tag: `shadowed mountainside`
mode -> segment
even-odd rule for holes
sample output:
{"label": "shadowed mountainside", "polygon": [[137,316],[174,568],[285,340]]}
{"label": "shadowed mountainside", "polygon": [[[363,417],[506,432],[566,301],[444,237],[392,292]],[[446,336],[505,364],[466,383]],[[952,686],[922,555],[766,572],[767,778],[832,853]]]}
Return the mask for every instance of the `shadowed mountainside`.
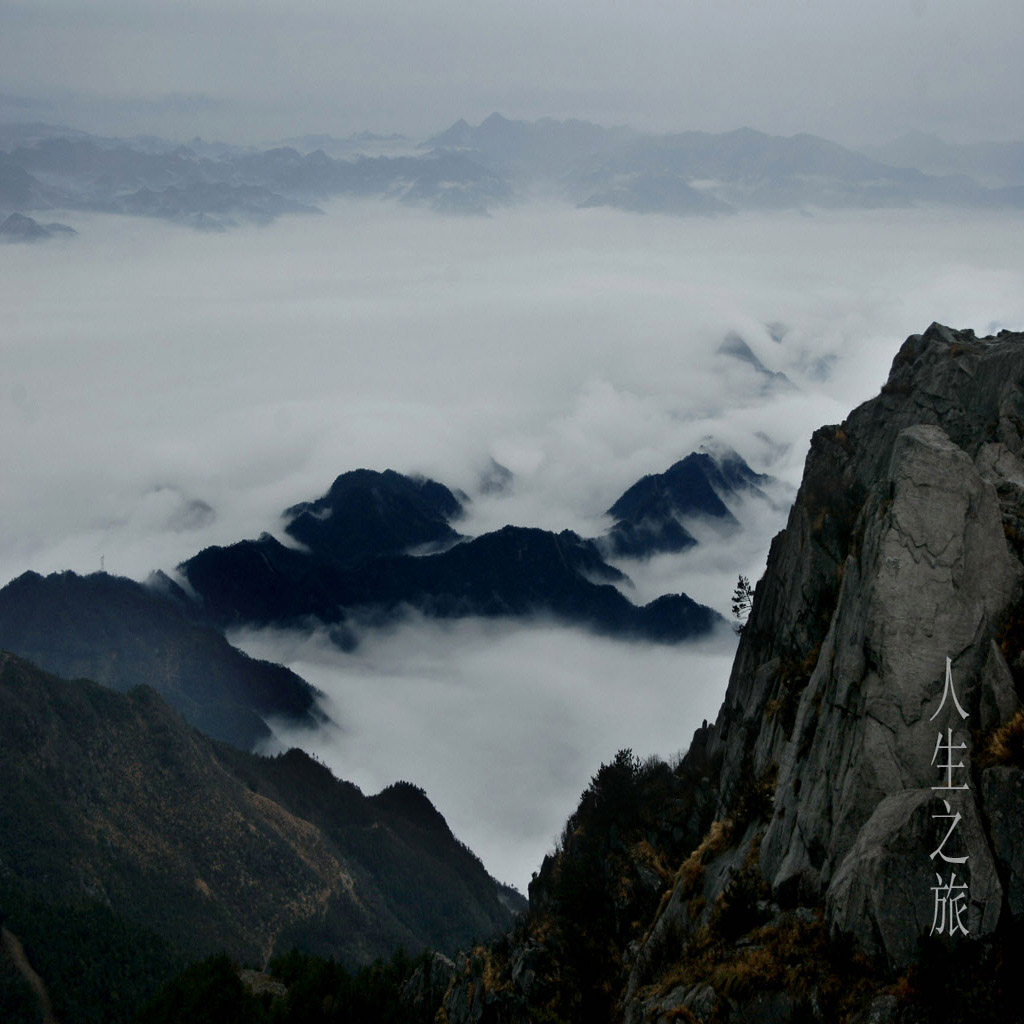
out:
{"label": "shadowed mountainside", "polygon": [[221,950],[259,965],[294,946],[355,965],[389,953],[400,944],[415,952],[426,946],[449,949],[508,924],[517,897],[490,878],[477,858],[456,839],[420,789],[402,782],[369,799],[296,749],[276,758],[261,758],[206,738],[192,729],[148,686],[121,694],[89,682],[61,680],[5,652],[0,655],[0,901],[6,924],[23,942],[29,961],[47,984],[58,1020],[79,985],[94,993],[101,1011],[103,985],[144,986],[183,961]]}
{"label": "shadowed mountainside", "polygon": [[[664,596],[643,607],[634,606],[613,584],[624,576],[603,560],[598,544],[572,533],[510,526],[466,541],[447,522],[461,515],[462,504],[447,488],[430,480],[413,480],[390,471],[359,470],[341,475],[323,498],[288,509],[285,530],[307,546],[301,549],[287,547],[269,535],[225,547],[209,547],[178,567],[202,601],[204,613],[225,629],[243,624],[306,627],[315,622],[332,626],[332,635],[342,647],[355,642],[346,622],[387,622],[411,608],[432,617],[499,616],[549,616],[614,636],[672,642],[707,633],[721,621],[719,614],[681,594]],[[428,553],[408,553],[410,545]]]}
{"label": "shadowed mountainside", "polygon": [[709,520],[724,528],[738,528],[739,524],[725,500],[755,494],[764,499],[761,486],[769,482],[769,477],[756,473],[734,452],[729,451],[717,457],[705,452],[695,452],[676,463],[663,473],[646,476],[626,490],[606,514],[617,520],[600,545],[616,556],[645,557],[658,553],[684,551],[698,542],[685,527],[686,521]]}

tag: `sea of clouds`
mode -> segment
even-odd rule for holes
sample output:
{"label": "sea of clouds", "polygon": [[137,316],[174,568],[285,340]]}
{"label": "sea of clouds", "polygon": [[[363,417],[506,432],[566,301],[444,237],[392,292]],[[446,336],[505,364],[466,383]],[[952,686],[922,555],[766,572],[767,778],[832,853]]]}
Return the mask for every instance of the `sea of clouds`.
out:
{"label": "sea of clouds", "polygon": [[[777,477],[768,502],[750,501],[739,510],[744,531],[727,538],[706,530],[703,545],[685,555],[624,564],[635,601],[682,590],[728,614],[732,587],[740,571],[756,580],[797,485],[811,432],[876,393],[902,340],[935,320],[985,333],[1024,325],[1024,256],[1021,215],[927,210],[746,215],[705,221],[527,204],[483,218],[447,218],[387,203],[343,201],[316,215],[210,236],[158,221],[67,213],[79,237],[46,245],[0,247],[3,376],[0,385],[0,585],[24,571],[107,571],[139,578],[174,565],[206,546],[278,530],[283,508],[323,493],[337,474],[360,466],[426,474],[472,497],[461,531],[472,534],[513,523],[599,535],[607,507],[639,476],[663,470],[709,439],[734,448],[758,470]],[[233,638],[248,651],[286,662],[323,690],[334,725],[313,736],[280,735],[281,742],[300,741],[342,775],[372,792],[400,777],[422,784],[454,829],[499,877],[524,887],[594,772],[621,747],[672,756],[721,703],[735,639],[729,630],[698,644],[669,647],[601,639],[547,622],[438,624],[416,619],[386,631],[367,632],[356,652],[344,655],[319,637],[253,631]],[[753,368],[715,352],[729,331],[740,334],[770,370],[786,373],[793,386],[771,388]],[[507,492],[481,494],[480,481],[492,457],[515,474]]]}

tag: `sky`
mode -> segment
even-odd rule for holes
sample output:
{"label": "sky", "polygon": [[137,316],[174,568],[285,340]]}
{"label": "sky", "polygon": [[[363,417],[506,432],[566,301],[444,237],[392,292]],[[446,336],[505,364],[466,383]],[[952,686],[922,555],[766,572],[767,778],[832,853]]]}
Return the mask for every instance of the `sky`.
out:
{"label": "sky", "polygon": [[629,6],[602,0],[456,2],[452,0],[349,0],[342,4],[304,0],[0,0],[0,119],[56,121],[107,134],[153,133],[183,140],[198,135],[249,144],[316,131],[343,136],[361,130],[428,136],[463,116],[474,124],[496,110],[512,118],[574,117],[656,131],[693,129],[725,131],[744,126],[782,135],[807,131],[850,144],[883,142],[911,130],[937,133],[949,141],[1024,139],[1024,73],[1018,47],[1024,35],[1024,5],[1015,0],[862,0],[857,4],[828,0],[639,0]]}
{"label": "sky", "polygon": [[[281,510],[324,493],[337,474],[363,466],[429,475],[472,496],[462,531],[472,535],[510,523],[598,535],[609,525],[602,512],[639,476],[664,470],[711,438],[778,479],[769,503],[752,501],[737,511],[745,529],[736,537],[707,535],[691,554],[624,564],[634,601],[682,590],[726,614],[737,574],[760,578],[771,537],[783,526],[812,432],[878,392],[903,338],[936,320],[983,334],[1024,325],[1024,257],[1020,214],[928,210],[759,214],[692,220],[528,204],[502,209],[489,218],[446,218],[395,203],[338,200],[321,217],[293,217],[216,236],[149,219],[68,212],[78,237],[37,246],[0,246],[3,378],[0,384],[0,585],[24,571],[106,571],[141,579],[208,546],[279,530]],[[286,663],[324,690],[333,728],[299,736],[280,729],[281,743],[298,742],[368,793],[402,777],[423,786],[455,831],[499,878],[525,888],[593,774],[622,747],[671,758],[719,711],[736,640],[728,630],[696,646],[665,647],[600,639],[547,622],[502,624],[409,622],[386,633],[368,633],[355,655],[343,655],[315,637],[252,633],[232,637],[248,651]],[[752,368],[715,353],[728,333],[738,332],[770,370],[785,372],[795,387],[768,391]],[[493,457],[516,474],[508,494],[482,496],[478,481]]]}

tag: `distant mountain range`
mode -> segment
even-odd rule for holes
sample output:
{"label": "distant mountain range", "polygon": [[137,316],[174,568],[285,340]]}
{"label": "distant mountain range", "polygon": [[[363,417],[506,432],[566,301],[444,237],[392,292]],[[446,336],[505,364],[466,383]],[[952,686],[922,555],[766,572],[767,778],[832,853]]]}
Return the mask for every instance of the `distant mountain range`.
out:
{"label": "distant mountain range", "polygon": [[326,136],[305,136],[267,151],[193,141],[185,146],[154,138],[111,139],[46,124],[0,125],[0,213],[21,213],[58,208],[97,210],[170,219],[217,231],[242,221],[265,222],[284,214],[318,212],[317,204],[337,195],[372,197],[426,205],[442,213],[483,214],[496,207],[541,193],[581,207],[607,206],[630,211],[712,216],[746,209],[877,208],[932,204],[978,207],[1024,206],[1024,142],[953,147],[928,136],[913,136],[860,153],[814,135],[773,136],[745,128],[725,133],[687,132],[654,136],[577,120],[514,121],[495,113],[475,127],[461,120],[418,146],[406,139],[364,134],[341,140]]}
{"label": "distant mountain range", "polygon": [[886,144],[862,148],[863,152],[874,159],[894,167],[913,168],[932,175],[965,175],[990,188],[1019,188],[1024,186],[1024,142],[988,142],[969,144],[950,144],[936,136],[913,131]]}

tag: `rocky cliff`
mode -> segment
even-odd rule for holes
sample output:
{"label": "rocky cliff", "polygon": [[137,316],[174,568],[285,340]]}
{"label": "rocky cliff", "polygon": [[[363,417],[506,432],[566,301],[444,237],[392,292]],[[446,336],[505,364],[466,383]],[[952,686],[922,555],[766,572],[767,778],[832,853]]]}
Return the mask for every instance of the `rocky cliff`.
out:
{"label": "rocky cliff", "polygon": [[[1017,959],[1024,911],[1024,591],[1024,333],[982,338],[935,324],[902,344],[881,394],[813,437],[802,484],[784,531],[774,539],[716,723],[699,731],[668,786],[650,766],[633,765],[630,815],[610,823],[591,811],[610,780],[599,775],[531,888],[531,914],[506,946],[479,949],[452,967],[443,1005],[448,1021],[553,1019],[651,1021],[931,1020],[940,1005],[946,1020],[1021,1019]],[[592,874],[586,910],[567,881],[596,846],[612,869]],[[574,969],[572,948],[582,920],[603,965],[599,977]]]}
{"label": "rocky cliff", "polygon": [[[902,966],[916,957],[916,936],[928,931],[933,916],[930,853],[936,847],[926,808],[935,797],[956,793],[969,860],[960,873],[971,885],[970,935],[978,937],[994,930],[1005,896],[984,824],[983,792],[1004,787],[980,769],[985,737],[1013,716],[1020,704],[1007,658],[1018,654],[1007,641],[1020,593],[1022,567],[1016,550],[1024,475],[1024,349],[1019,334],[983,339],[935,325],[903,344],[881,395],[857,409],[842,425],[815,433],[800,492],[784,533],[775,541],[710,744],[723,754],[720,814],[746,773],[777,778],[773,812],[760,847],[759,867],[776,897],[807,902],[825,899],[832,930],[851,932],[863,948]],[[942,792],[935,741],[951,727],[966,743],[965,768],[952,782],[970,789]],[[951,659],[951,679],[970,718],[959,719],[945,694],[947,656]]]}

